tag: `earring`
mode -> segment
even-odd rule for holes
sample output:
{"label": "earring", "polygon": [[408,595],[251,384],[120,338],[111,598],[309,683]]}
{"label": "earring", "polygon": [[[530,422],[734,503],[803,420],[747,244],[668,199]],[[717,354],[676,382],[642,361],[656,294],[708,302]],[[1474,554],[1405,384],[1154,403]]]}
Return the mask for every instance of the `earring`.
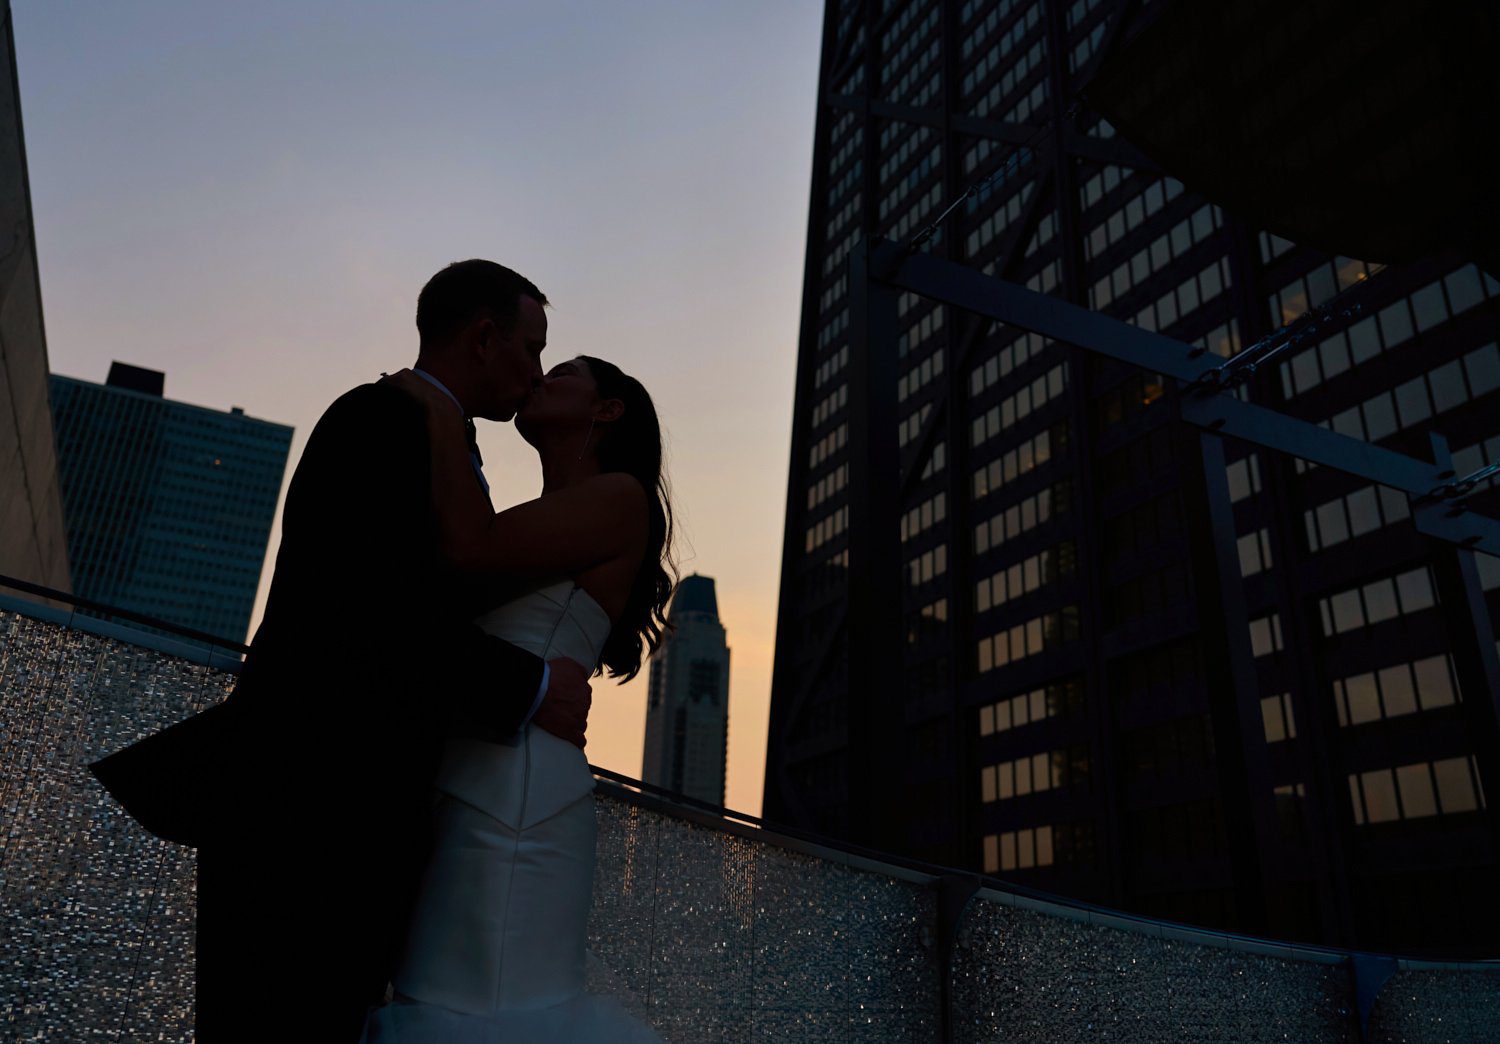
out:
{"label": "earring", "polygon": [[582,460],[587,450],[589,441],[590,441],[594,427],[595,419],[591,418],[590,428],[585,440],[583,447],[578,455],[577,460]]}

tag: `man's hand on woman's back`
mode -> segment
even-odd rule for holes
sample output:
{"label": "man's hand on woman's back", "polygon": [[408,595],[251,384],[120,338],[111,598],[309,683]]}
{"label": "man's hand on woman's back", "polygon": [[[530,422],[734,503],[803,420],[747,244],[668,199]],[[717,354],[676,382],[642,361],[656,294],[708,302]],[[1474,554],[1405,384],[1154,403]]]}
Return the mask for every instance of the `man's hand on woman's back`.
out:
{"label": "man's hand on woman's back", "polygon": [[591,702],[591,689],[588,670],[574,660],[562,658],[549,661],[550,673],[547,692],[532,721],[539,727],[581,749],[585,747],[585,735]]}

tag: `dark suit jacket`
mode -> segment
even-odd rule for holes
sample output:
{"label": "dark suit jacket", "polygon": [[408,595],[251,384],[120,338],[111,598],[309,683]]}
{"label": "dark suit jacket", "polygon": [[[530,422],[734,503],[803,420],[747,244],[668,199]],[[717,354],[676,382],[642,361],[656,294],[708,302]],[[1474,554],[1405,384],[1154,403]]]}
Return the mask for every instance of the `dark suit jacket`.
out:
{"label": "dark suit jacket", "polygon": [[192,845],[309,846],[326,854],[348,849],[351,864],[379,857],[351,851],[373,836],[415,858],[426,828],[430,785],[445,736],[499,739],[512,735],[535,698],[544,666],[539,658],[484,633],[471,622],[477,609],[438,559],[425,416],[418,402],[388,386],[368,383],[338,398],[315,426],[289,487],[269,601],[236,688],[226,701],[89,766],[132,816],[160,837]]}

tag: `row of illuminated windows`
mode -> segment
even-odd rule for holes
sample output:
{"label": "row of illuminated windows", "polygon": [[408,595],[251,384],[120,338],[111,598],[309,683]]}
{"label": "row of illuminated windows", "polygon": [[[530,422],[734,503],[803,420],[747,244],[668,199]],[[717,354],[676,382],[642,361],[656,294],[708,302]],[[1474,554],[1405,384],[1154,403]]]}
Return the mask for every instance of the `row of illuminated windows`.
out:
{"label": "row of illuminated windows", "polygon": [[1321,599],[1319,603],[1324,636],[1329,637],[1428,609],[1437,604],[1430,569],[1423,566],[1418,568],[1376,580]]}
{"label": "row of illuminated windows", "polygon": [[[987,43],[990,35],[1008,17],[1018,0],[1001,0],[1001,2],[989,7],[986,15],[967,31],[961,47],[961,57],[967,59],[974,50]],[[991,54],[1008,54],[1041,19],[1040,3],[1032,3],[1002,35],[992,48]],[[967,81],[964,88],[965,94],[972,87]]]}
{"label": "row of illuminated windows", "polygon": [[894,102],[903,102],[914,107],[920,107],[930,101],[937,92],[940,80],[939,70],[933,70],[925,83],[913,91],[912,86],[920,76],[925,75],[939,54],[939,42],[935,39],[929,49],[918,57],[896,83],[887,88],[888,99]]}
{"label": "row of illuminated windows", "polygon": [[807,508],[811,510],[847,487],[849,465],[845,463],[840,465],[835,469],[809,486]]}
{"label": "row of illuminated windows", "polygon": [[1474,759],[1470,756],[1415,763],[1348,775],[1355,824],[1360,825],[1465,813],[1484,809],[1485,802]]}
{"label": "row of illuminated windows", "polygon": [[1103,40],[1107,25],[1106,21],[1101,21],[1075,46],[1069,56],[1069,73],[1075,72],[1088,61]]}
{"label": "row of illuminated windows", "polygon": [[846,530],[848,518],[848,506],[843,506],[834,511],[831,515],[821,520],[807,530],[805,551],[810,553]]}
{"label": "row of illuminated windows", "polygon": [[1092,820],[1073,823],[1037,826],[984,837],[984,872],[990,873],[1050,866],[1055,864],[1088,864],[1094,861],[1094,826]]}
{"label": "row of illuminated windows", "polygon": [[[1026,77],[1041,68],[1046,51],[1044,39],[1034,44],[1025,54],[1019,57],[998,82],[994,83],[985,93],[974,101],[972,108],[975,115],[982,118],[990,116],[998,110],[1024,82]],[[1045,91],[1041,97],[1045,101]]]}
{"label": "row of illuminated windows", "polygon": [[970,383],[970,395],[976,396],[1009,375],[1012,371],[1040,353],[1052,343],[1039,334],[1028,332],[1010,343],[971,372]]}
{"label": "row of illuminated windows", "polygon": [[920,480],[925,481],[942,471],[945,466],[946,441],[939,441],[932,449],[920,475]]}
{"label": "row of illuminated windows", "polygon": [[1183,219],[1096,282],[1089,290],[1090,308],[1103,309],[1117,297],[1122,296],[1198,244],[1211,237],[1221,225],[1221,211],[1211,204],[1205,204],[1191,215]]}
{"label": "row of illuminated windows", "polygon": [[1056,717],[1076,717],[1082,713],[1084,704],[1084,687],[1081,678],[1072,678],[1044,686],[979,708],[979,730],[982,737]]}
{"label": "row of illuminated windows", "polygon": [[933,308],[898,337],[897,348],[898,358],[903,358],[919,347],[943,328],[944,321],[942,308]]}
{"label": "row of illuminated windows", "polygon": [[1090,762],[1087,744],[1076,744],[1067,747],[1038,753],[984,767],[981,771],[981,797],[983,802],[990,803],[1052,790],[1088,786]]}
{"label": "row of illuminated windows", "polygon": [[832,342],[846,331],[850,324],[850,314],[847,308],[841,308],[839,312],[827,319],[824,323],[819,335],[819,351],[827,349]]}
{"label": "row of illuminated windows", "polygon": [[[924,147],[933,137],[935,133],[932,129],[924,125],[917,125],[914,130],[910,133],[882,164],[880,170],[880,182],[885,183],[894,171],[898,169],[920,148]],[[913,128],[911,124],[892,122],[882,132],[882,149],[888,145],[887,135]]]}
{"label": "row of illuminated windows", "polygon": [[848,383],[843,383],[817,404],[813,411],[811,422],[813,426],[818,426],[830,418],[839,410],[847,406],[848,396]]}
{"label": "row of illuminated windows", "polygon": [[812,446],[809,455],[809,468],[816,467],[846,445],[848,437],[848,426],[845,422],[829,433]]}
{"label": "row of illuminated windows", "polygon": [[1019,219],[1023,206],[1035,189],[1035,182],[1029,182],[1003,205],[996,208],[995,212],[990,215],[968,234],[967,241],[968,256],[973,257],[991,244],[1006,228]]}
{"label": "row of illuminated windows", "polygon": [[933,402],[927,402],[920,406],[916,411],[899,422],[898,429],[898,447],[903,448],[916,438],[933,407]]}
{"label": "row of illuminated windows", "polygon": [[1097,203],[1103,196],[1117,187],[1126,175],[1126,171],[1118,165],[1111,164],[1105,166],[1081,185],[1079,189],[1081,204],[1085,209]]}
{"label": "row of illuminated windows", "polygon": [[862,173],[862,159],[857,161],[829,188],[828,199],[828,207],[833,207],[844,194],[858,184]]}
{"label": "row of illuminated windows", "polygon": [[1483,282],[1477,269],[1469,265],[1385,307],[1377,316],[1369,316],[1294,356],[1280,366],[1283,391],[1288,398],[1306,391],[1410,339],[1416,331],[1425,330],[1484,301]]}
{"label": "row of illuminated windows", "polygon": [[[1061,259],[1054,259],[1025,281],[1027,289],[1041,293],[1051,293],[1061,283]],[[998,259],[992,259],[981,268],[986,274],[995,275]]]}
{"label": "row of illuminated windows", "polygon": [[948,602],[946,598],[941,598],[907,615],[905,630],[907,646],[919,645],[923,640],[944,635],[948,616]]}
{"label": "row of illuminated windows", "polygon": [[1091,12],[1098,7],[1104,0],[1076,0],[1069,7],[1065,16],[1065,27],[1070,32]]}
{"label": "row of illuminated windows", "polygon": [[1331,300],[1336,294],[1370,278],[1382,270],[1384,266],[1380,264],[1371,264],[1355,259],[1340,256],[1331,261],[1322,263],[1303,275],[1296,277],[1280,289],[1269,294],[1267,300],[1272,326],[1278,326],[1291,322],[1306,312]]}
{"label": "row of illuminated windows", "polygon": [[977,667],[980,674],[1077,640],[1080,633],[1078,606],[1070,605],[1041,615],[988,636],[977,643]]}
{"label": "row of illuminated windows", "polygon": [[1027,50],[1007,62],[1005,60],[1012,50],[1028,33],[1035,21],[1027,22],[1039,12],[1032,11],[1026,20],[1020,20],[985,54],[978,59],[963,76],[960,95],[967,97],[997,69],[1006,64],[1006,71],[1000,82],[974,104],[974,113],[982,117],[988,115],[1000,98],[1008,94],[1036,68],[1040,66],[1045,54],[1045,40],[1040,38]]}
{"label": "row of illuminated windows", "polygon": [[1251,620],[1248,625],[1252,653],[1254,657],[1259,658],[1283,651],[1283,637],[1279,613],[1271,614]]}
{"label": "row of illuminated windows", "polygon": [[1272,567],[1273,562],[1268,529],[1262,528],[1237,538],[1237,547],[1241,576],[1248,577]]}
{"label": "row of illuminated windows", "polygon": [[1292,242],[1269,232],[1261,231],[1258,238],[1260,253],[1260,258],[1263,263],[1268,263],[1290,250],[1296,245]]}
{"label": "row of illuminated windows", "polygon": [[1266,741],[1270,743],[1296,738],[1295,720],[1290,693],[1283,693],[1263,698],[1261,702],[1263,724]]}
{"label": "row of illuminated windows", "polygon": [[1435,414],[1448,411],[1500,387],[1500,345],[1490,343],[1400,385],[1392,391],[1385,391],[1324,421],[1323,426],[1342,434],[1372,442],[1383,439],[1403,428],[1423,422]]}
{"label": "row of illuminated windows", "polygon": [[1154,181],[1127,200],[1091,229],[1084,241],[1085,259],[1091,261],[1115,243],[1121,240],[1183,192],[1183,184],[1172,177],[1165,177]]}
{"label": "row of illuminated windows", "polygon": [[818,366],[814,376],[814,388],[821,388],[826,382],[839,373],[848,362],[849,356],[849,346],[846,344],[830,357]]}
{"label": "row of illuminated windows", "polygon": [[1384,486],[1370,485],[1303,512],[1309,550],[1316,552],[1408,518],[1410,513],[1407,497],[1399,491]]}
{"label": "row of illuminated windows", "polygon": [[[890,229],[890,238],[898,240],[906,239],[908,233],[917,229],[919,222],[925,219],[933,207],[939,202],[944,186],[939,182],[932,186],[931,190],[918,198],[914,204]],[[941,229],[928,241],[935,244],[941,241]]]}
{"label": "row of illuminated windows", "polygon": [[[997,3],[993,0],[965,0],[960,9],[960,21],[968,33],[968,39],[975,45],[983,41],[986,35],[994,30],[999,23],[1005,20],[1021,0],[1001,0]],[[984,16],[972,26],[967,25],[977,13]]]}
{"label": "row of illuminated windows", "polygon": [[890,213],[902,204],[910,192],[929,174],[938,168],[941,162],[941,146],[937,145],[931,150],[894,185],[890,187],[881,201],[879,209],[879,219],[884,221]]}
{"label": "row of illuminated windows", "polygon": [[[853,220],[859,215],[862,202],[862,193],[855,193],[840,209],[829,218],[826,228],[826,236],[828,240],[832,240]],[[824,307],[827,307],[826,301]]]}
{"label": "row of illuminated windows", "polygon": [[946,493],[941,492],[904,513],[900,520],[900,539],[904,543],[946,519]]}
{"label": "row of illuminated windows", "polygon": [[1069,482],[1063,481],[1011,505],[975,527],[974,542],[976,554],[981,554],[1002,545],[1007,541],[1070,510],[1072,501],[1072,491]]}
{"label": "row of illuminated windows", "polygon": [[942,544],[910,559],[908,563],[909,583],[914,587],[927,583],[947,572],[947,544]]}
{"label": "row of illuminated windows", "polygon": [[1028,594],[1071,575],[1076,571],[1077,555],[1073,541],[1065,541],[1055,546],[1032,555],[979,581],[976,586],[976,610],[981,613],[1001,605],[1014,598]]}
{"label": "row of illuminated windows", "polygon": [[[916,18],[922,14],[923,4],[915,3],[906,7],[883,33],[881,39],[881,49],[884,66],[888,68],[900,65],[912,52],[926,34],[936,27],[939,14],[939,5],[932,4],[925,18],[913,26]],[[894,52],[890,50],[892,42],[902,40],[901,46]]]}
{"label": "row of illuminated windows", "polygon": [[857,226],[849,231],[840,241],[828,248],[824,258],[823,273],[825,277],[832,274],[844,261],[852,250],[855,244],[861,240],[861,230]]}
{"label": "row of illuminated windows", "polygon": [[1067,385],[1067,367],[1059,363],[971,421],[971,446],[977,447],[994,438],[1050,401],[1062,395]]}
{"label": "row of illuminated windows", "polygon": [[1262,483],[1257,454],[1252,453],[1227,465],[1226,473],[1229,495],[1231,503],[1236,503],[1262,491]]}
{"label": "row of illuminated windows", "polygon": [[819,305],[820,313],[827,313],[835,302],[846,294],[848,279],[847,274],[841,274],[821,295]]}
{"label": "row of illuminated windows", "polygon": [[1447,655],[1438,655],[1334,680],[1333,688],[1339,726],[1352,726],[1453,705],[1459,700],[1453,680],[1451,664]]}
{"label": "row of illuminated windows", "polygon": [[1057,228],[1057,215],[1050,211],[1038,220],[1036,229],[1025,250],[1023,261],[1027,261],[1055,236]]}
{"label": "row of illuminated windows", "polygon": [[[833,153],[829,160],[828,167],[830,175],[836,173],[840,167],[857,153],[862,145],[863,130],[861,126]],[[837,128],[830,136],[830,141],[838,140],[839,132]],[[853,116],[852,112],[846,114],[846,119]]]}
{"label": "row of illuminated windows", "polygon": [[902,402],[943,373],[944,363],[944,353],[940,348],[898,379],[898,402]]}
{"label": "row of illuminated windows", "polygon": [[974,472],[972,480],[973,498],[977,501],[1067,451],[1069,433],[1067,423],[1063,422],[1020,443],[1003,454],[989,461]]}
{"label": "row of illuminated windows", "polygon": [[999,115],[998,122],[1025,122],[1033,113],[1042,109],[1045,104],[1048,93],[1047,83],[1045,79],[1037,82],[1030,91],[1020,97],[1009,110]]}
{"label": "row of illuminated windows", "polygon": [[1134,325],[1152,331],[1158,331],[1170,326],[1219,295],[1231,282],[1227,257],[1220,257],[1213,263],[1146,306],[1130,320]]}
{"label": "row of illuminated windows", "polygon": [[1210,330],[1194,343],[1206,351],[1211,352],[1224,358],[1229,358],[1238,353],[1241,347],[1237,321],[1233,318]]}

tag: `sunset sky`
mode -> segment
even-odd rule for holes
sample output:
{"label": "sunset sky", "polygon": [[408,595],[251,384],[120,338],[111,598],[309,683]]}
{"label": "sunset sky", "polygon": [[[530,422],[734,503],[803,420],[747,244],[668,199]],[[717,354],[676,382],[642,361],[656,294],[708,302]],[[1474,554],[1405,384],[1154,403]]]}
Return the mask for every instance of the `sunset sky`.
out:
{"label": "sunset sky", "polygon": [[[546,366],[584,351],[617,362],[651,389],[669,435],[669,460],[683,532],[680,570],[714,576],[732,653],[728,805],[759,812],[776,609],[822,5],[815,0],[574,2],[259,0],[253,4],[13,0],[17,57],[51,367],[58,373],[102,382],[112,359],[166,371],[167,397],[295,425],[292,466],[320,412],[344,390],[415,358],[414,299],[424,280],[449,261],[481,255],[518,268],[553,300]],[[629,686],[597,685],[588,753],[594,762],[636,776],[641,768],[645,674]],[[480,425],[480,441],[497,504],[533,497],[541,484],[535,457],[509,426]],[[328,613],[361,611],[329,597]],[[280,532],[273,531],[261,598]],[[351,503],[348,525],[360,526],[360,504]]]}

